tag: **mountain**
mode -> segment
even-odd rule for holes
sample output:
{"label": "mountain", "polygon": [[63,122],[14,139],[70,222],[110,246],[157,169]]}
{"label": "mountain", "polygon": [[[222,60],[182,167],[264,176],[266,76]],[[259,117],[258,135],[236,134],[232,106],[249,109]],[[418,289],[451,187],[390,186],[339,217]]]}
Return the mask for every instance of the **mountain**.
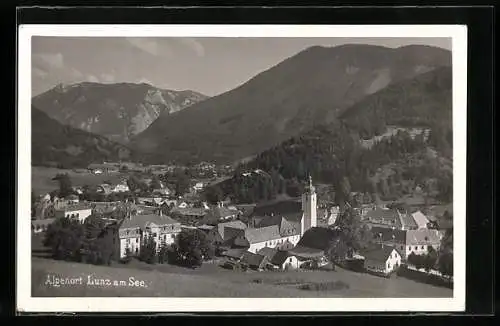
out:
{"label": "mountain", "polygon": [[311,128],[317,124],[336,120],[337,114],[356,103],[368,95],[375,93],[392,83],[424,73],[439,67],[451,65],[451,52],[442,49],[428,46],[408,46],[395,49],[369,45],[344,45],[330,48],[315,46],[307,49],[256,76],[244,84],[232,90],[204,101],[167,117],[160,117],[147,129],[132,139],[130,146],[156,155],[156,160],[207,161],[230,162],[253,155]]}
{"label": "mountain", "polygon": [[431,71],[389,86],[374,94],[367,96],[357,103],[339,114],[339,118],[354,127],[358,127],[362,131],[369,135],[376,134],[377,124],[405,126],[431,126],[438,123],[444,128],[452,130],[452,67],[440,67]]}
{"label": "mountain", "polygon": [[[347,188],[353,191],[377,195],[387,200],[413,194],[415,188],[424,189],[425,193],[433,198],[447,202],[452,200],[452,175],[452,71],[450,67],[442,67],[393,84],[367,97],[342,112],[336,121],[319,125],[258,154],[251,160],[240,165],[236,170],[239,174],[258,169],[268,172],[272,176],[272,183],[261,180],[246,183],[238,179],[238,174],[221,185],[222,197],[231,196],[237,201],[258,200],[267,199],[285,191],[292,195],[296,195],[299,182],[312,175],[316,182],[333,185],[336,190],[341,189],[345,177],[349,180]],[[370,146],[363,146],[369,137],[378,139]],[[422,132],[412,134],[416,129]],[[285,179],[284,187],[280,177]],[[397,130],[388,134],[387,130]]]}
{"label": "mountain", "polygon": [[65,168],[86,167],[90,163],[94,162],[126,160],[132,159],[134,154],[130,149],[120,144],[114,142],[102,136],[93,134],[85,131],[61,124],[43,112],[32,106],[31,114],[32,128],[32,165],[58,165]]}
{"label": "mountain", "polygon": [[61,123],[67,125],[107,137],[112,140],[124,143],[128,142],[129,138],[143,131],[162,114],[168,114],[179,111],[193,104],[206,99],[205,95],[192,91],[176,91],[160,89],[147,84],[120,83],[114,84],[104,84],[86,82],[66,86],[59,85],[52,89],[33,98],[31,104]]}

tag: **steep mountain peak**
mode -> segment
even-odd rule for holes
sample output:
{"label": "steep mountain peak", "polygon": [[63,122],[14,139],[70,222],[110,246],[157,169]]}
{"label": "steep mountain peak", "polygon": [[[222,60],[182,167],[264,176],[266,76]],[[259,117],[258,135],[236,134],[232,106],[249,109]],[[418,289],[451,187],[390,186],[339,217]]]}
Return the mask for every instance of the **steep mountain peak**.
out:
{"label": "steep mountain peak", "polygon": [[135,83],[125,82],[104,84],[92,82],[82,82],[69,85],[59,85],[48,91],[32,98],[32,104],[52,118],[63,124],[101,135],[122,143],[128,142],[129,138],[143,131],[162,114],[168,115],[181,110],[208,97],[200,93],[191,91],[178,91],[161,89],[145,83]]}

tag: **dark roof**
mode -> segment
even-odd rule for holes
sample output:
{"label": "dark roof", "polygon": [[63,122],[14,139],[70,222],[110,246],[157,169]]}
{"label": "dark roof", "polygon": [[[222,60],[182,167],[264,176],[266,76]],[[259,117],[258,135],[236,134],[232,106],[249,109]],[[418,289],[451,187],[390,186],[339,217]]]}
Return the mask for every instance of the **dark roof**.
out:
{"label": "dark roof", "polygon": [[298,243],[297,246],[324,251],[328,248],[331,241],[336,238],[336,232],[332,229],[321,227],[314,227],[306,231]]}
{"label": "dark roof", "polygon": [[234,221],[227,222],[223,223],[220,223],[216,226],[219,234],[224,241],[228,240],[237,236],[242,233],[243,233],[243,230],[247,228],[246,223],[245,225],[242,221],[236,220]]}
{"label": "dark roof", "polygon": [[150,224],[155,224],[160,226],[162,225],[179,224],[181,223],[167,216],[163,215],[162,216],[154,214],[149,214],[147,215],[137,215],[133,216],[129,219],[125,219],[119,228],[144,228]]}
{"label": "dark roof", "polygon": [[254,209],[253,212],[254,215],[270,216],[271,215],[284,215],[296,213],[302,213],[302,205],[300,200],[279,200],[277,201],[271,201],[257,205]]}
{"label": "dark roof", "polygon": [[230,249],[226,251],[223,252],[222,255],[223,256],[239,259],[241,259],[246,251],[247,250],[243,248],[241,249]]}
{"label": "dark roof", "polygon": [[262,264],[263,261],[266,257],[262,255],[256,254],[246,251],[243,255],[242,260],[241,258],[242,262],[243,262],[249,265],[249,266],[258,267]]}
{"label": "dark roof", "polygon": [[257,252],[257,254],[265,256],[270,261],[272,261],[273,257],[277,254],[278,250],[279,249],[267,247],[265,247],[261,249]]}
{"label": "dark roof", "polygon": [[373,233],[374,240],[379,241],[381,240],[385,242],[388,241],[393,241],[399,243],[406,243],[406,231],[402,230],[394,229],[383,227],[372,227],[371,229],[372,235]]}
{"label": "dark roof", "polygon": [[311,248],[298,245],[293,248],[289,250],[288,251],[289,255],[293,255],[302,258],[316,258],[324,256],[324,250],[320,249]]}
{"label": "dark roof", "polygon": [[380,262],[385,262],[389,257],[393,251],[394,250],[395,250],[399,253],[393,246],[383,245],[385,246],[381,246],[373,247],[369,249],[362,252],[362,254],[365,258],[366,259],[374,260]]}
{"label": "dark roof", "polygon": [[290,253],[290,252],[282,250],[278,250],[272,258],[271,260],[270,258],[270,262],[275,265],[280,265],[280,266],[285,262],[288,257],[292,256]]}
{"label": "dark roof", "polygon": [[191,216],[205,216],[207,212],[205,209],[201,208],[191,208],[189,207],[185,208],[181,208],[177,207],[173,209],[172,209],[171,213],[173,214],[175,213],[180,215]]}

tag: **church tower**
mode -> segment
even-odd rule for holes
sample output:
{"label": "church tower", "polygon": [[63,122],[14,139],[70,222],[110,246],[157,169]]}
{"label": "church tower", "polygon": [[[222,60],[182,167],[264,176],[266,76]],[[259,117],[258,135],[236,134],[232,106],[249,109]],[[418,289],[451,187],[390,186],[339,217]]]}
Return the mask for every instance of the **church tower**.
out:
{"label": "church tower", "polygon": [[313,177],[309,176],[309,183],[306,188],[302,196],[302,206],[303,216],[301,224],[301,236],[309,229],[317,226],[317,200],[316,195],[315,188],[312,183],[312,178]]}

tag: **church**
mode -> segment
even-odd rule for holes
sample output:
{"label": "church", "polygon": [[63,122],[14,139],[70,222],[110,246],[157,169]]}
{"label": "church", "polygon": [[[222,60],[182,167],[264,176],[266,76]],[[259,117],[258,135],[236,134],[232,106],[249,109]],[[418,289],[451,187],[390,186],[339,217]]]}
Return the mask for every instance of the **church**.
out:
{"label": "church", "polygon": [[249,252],[256,253],[264,247],[286,250],[294,248],[305,233],[309,229],[317,226],[317,200],[315,188],[312,183],[312,178],[309,176],[309,182],[301,198],[301,199],[282,200],[269,202],[262,204],[256,206],[248,219],[248,227],[240,232],[235,238],[234,245],[238,247],[247,247]]}

